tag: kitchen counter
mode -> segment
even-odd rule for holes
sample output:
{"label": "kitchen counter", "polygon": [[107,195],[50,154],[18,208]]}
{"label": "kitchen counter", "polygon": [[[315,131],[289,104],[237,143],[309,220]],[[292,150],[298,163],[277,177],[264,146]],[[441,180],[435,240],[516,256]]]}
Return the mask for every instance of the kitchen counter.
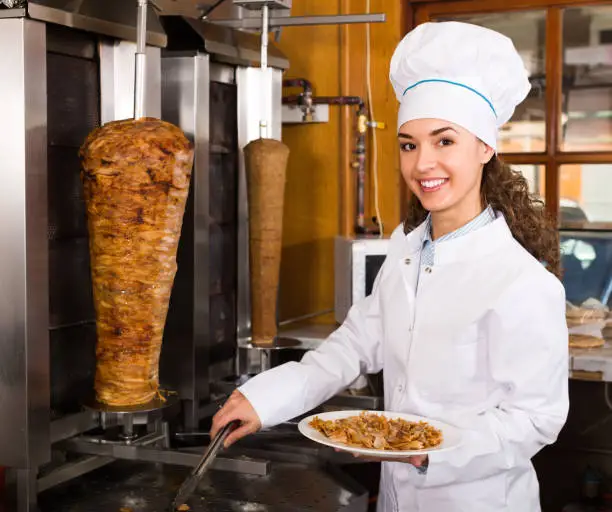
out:
{"label": "kitchen counter", "polygon": [[[591,349],[570,349],[569,364],[570,378],[576,380],[586,380],[608,382],[612,382],[612,342],[606,342],[605,346],[601,348]],[[320,345],[338,326],[333,325],[309,325],[295,328],[286,328],[282,330],[282,334],[299,340],[305,350],[314,349]]]}

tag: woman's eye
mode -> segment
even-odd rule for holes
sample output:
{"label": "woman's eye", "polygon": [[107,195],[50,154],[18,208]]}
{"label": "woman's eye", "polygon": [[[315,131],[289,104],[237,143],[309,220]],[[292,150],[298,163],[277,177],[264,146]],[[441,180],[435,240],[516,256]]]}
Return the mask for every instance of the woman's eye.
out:
{"label": "woman's eye", "polygon": [[454,142],[454,141],[450,139],[446,139],[446,138],[440,140],[440,145],[445,146],[449,146],[455,143]]}
{"label": "woman's eye", "polygon": [[413,151],[416,147],[416,145],[412,143],[406,143],[404,144],[400,144],[400,150],[404,152],[406,152]]}

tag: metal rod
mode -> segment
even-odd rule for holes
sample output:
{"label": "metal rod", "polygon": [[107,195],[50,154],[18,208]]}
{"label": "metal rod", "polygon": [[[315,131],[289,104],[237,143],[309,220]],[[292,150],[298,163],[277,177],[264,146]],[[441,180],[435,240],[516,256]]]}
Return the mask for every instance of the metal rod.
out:
{"label": "metal rod", "polygon": [[37,489],[39,493],[58,485],[72,480],[78,477],[107,465],[115,461],[115,459],[108,457],[103,457],[93,455],[86,456],[76,461],[69,462],[58,467],[38,479],[37,484]]}
{"label": "metal rod", "polygon": [[207,20],[208,16],[224,2],[226,0],[217,0],[214,4],[206,8],[206,10],[200,15],[200,19],[203,20]]}
{"label": "metal rod", "polygon": [[51,422],[50,433],[51,442],[52,444],[62,440],[70,438],[88,431],[100,426],[100,422],[99,415],[92,411],[86,411],[77,413],[60,418]]}
{"label": "metal rod", "polygon": [[261,45],[261,68],[266,71],[267,68],[268,39],[269,27],[269,8],[266,4],[262,8],[262,22]]}
{"label": "metal rod", "polygon": [[[74,438],[62,442],[60,448],[77,453],[137,461],[159,463],[173,465],[195,467],[200,461],[202,453],[190,453],[178,451],[122,444],[120,445],[96,444]],[[211,469],[260,476],[267,476],[270,471],[270,461],[239,457],[233,458],[225,455],[217,458],[211,463]]]}
{"label": "metal rod", "polygon": [[137,40],[137,46],[135,58],[135,87],[134,118],[138,119],[145,116],[145,89],[146,67],[146,32],[147,10],[148,0],[138,0]]}
{"label": "metal rod", "polygon": [[263,111],[260,122],[260,137],[265,139],[268,135],[268,122],[269,98],[271,94],[271,85],[268,79],[268,45],[269,23],[269,7],[265,3],[262,7],[261,49],[261,74],[263,85]]}
{"label": "metal rod", "polygon": [[[275,28],[289,26],[331,25],[369,23],[385,23],[387,14],[381,13],[379,14],[332,15],[310,16],[294,16],[273,18],[269,18],[268,23],[269,30]],[[234,28],[251,29],[256,29],[260,27],[260,21],[256,18],[246,18],[242,19],[214,20],[208,20],[212,23]]]}

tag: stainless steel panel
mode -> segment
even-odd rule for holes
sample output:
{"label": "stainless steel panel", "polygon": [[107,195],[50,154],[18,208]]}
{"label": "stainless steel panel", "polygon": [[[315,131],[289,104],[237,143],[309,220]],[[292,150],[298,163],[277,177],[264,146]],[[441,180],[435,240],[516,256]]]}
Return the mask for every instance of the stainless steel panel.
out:
{"label": "stainless steel panel", "polygon": [[[217,62],[221,62],[235,66],[255,66],[259,64],[261,59],[261,40],[258,34],[233,29],[212,23],[186,17],[172,16],[161,16],[161,21],[168,36],[168,50],[176,52],[197,50],[209,54]],[[289,65],[288,59],[275,43],[270,42],[268,48],[268,65],[280,69],[288,69]]]}
{"label": "stainless steel panel", "polygon": [[[101,124],[114,120],[134,118],[134,85],[136,44],[128,41],[105,41],[101,42],[99,48],[100,60]],[[146,49],[146,70],[145,115],[158,118],[162,116],[161,109],[161,49],[149,46]]]}
{"label": "stainless steel panel", "polygon": [[222,83],[229,84],[235,84],[235,67],[217,63],[212,62],[210,66],[210,80]]}
{"label": "stainless steel panel", "polygon": [[209,131],[210,94],[209,85],[209,58],[206,54],[190,57],[166,57],[162,59],[163,75],[163,119],[175,124],[181,128],[194,145],[195,158],[190,192],[179,249],[177,274],[171,302],[162,354],[161,377],[178,391],[185,404],[185,423],[188,428],[197,428],[200,418],[200,402],[207,402],[210,396],[208,367],[210,343],[209,334],[210,317],[209,234],[210,217],[209,196]]}
{"label": "stainless steel panel", "polygon": [[0,465],[26,469],[46,462],[50,459],[49,376],[49,333],[47,217],[47,109],[45,24],[21,18],[0,20],[0,96],[0,150],[4,180],[0,192],[0,207],[4,222],[0,223],[0,262],[0,329],[0,417],[11,419],[0,423]]}
{"label": "stainless steel panel", "polygon": [[[126,40],[136,41],[137,2],[133,1],[119,0],[81,0],[77,1],[57,0],[29,0],[27,9],[30,17],[34,19],[77,29]],[[155,46],[164,47],[167,42],[166,35],[161,27],[153,6],[149,6],[147,28],[147,43]]]}
{"label": "stainless steel panel", "polygon": [[97,45],[98,37],[88,33],[77,31],[57,25],[49,24],[47,27],[47,51],[49,52],[91,60],[97,59]]}
{"label": "stainless steel panel", "polygon": [[5,496],[6,510],[12,512],[38,512],[37,508],[36,469],[15,469],[9,468],[6,474],[6,491]]}
{"label": "stainless steel panel", "polygon": [[0,10],[0,18],[13,18],[24,17],[28,14],[25,8],[18,8],[16,7],[14,8],[4,10]]}

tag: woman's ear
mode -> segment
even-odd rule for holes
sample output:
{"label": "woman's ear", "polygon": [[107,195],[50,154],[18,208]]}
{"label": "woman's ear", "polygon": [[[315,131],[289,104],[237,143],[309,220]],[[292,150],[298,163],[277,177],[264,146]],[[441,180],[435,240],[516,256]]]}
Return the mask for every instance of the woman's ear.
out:
{"label": "woman's ear", "polygon": [[483,142],[481,142],[482,153],[481,154],[481,163],[482,165],[486,165],[491,159],[495,154],[495,150]]}

